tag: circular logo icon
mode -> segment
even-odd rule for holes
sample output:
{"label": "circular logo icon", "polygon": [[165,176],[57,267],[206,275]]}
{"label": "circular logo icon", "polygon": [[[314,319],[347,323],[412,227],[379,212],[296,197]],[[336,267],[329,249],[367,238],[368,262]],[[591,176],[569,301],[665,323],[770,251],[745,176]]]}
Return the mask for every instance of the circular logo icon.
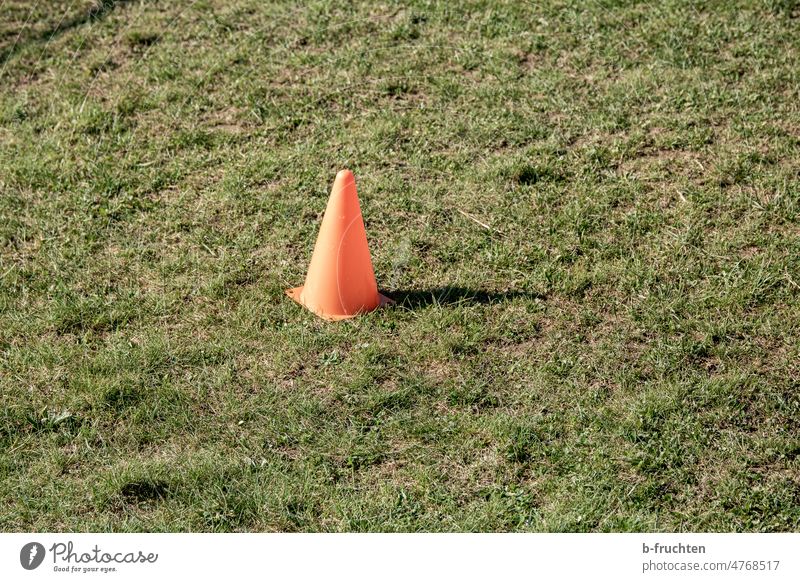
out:
{"label": "circular logo icon", "polygon": [[30,542],[23,546],[20,552],[20,562],[23,568],[27,570],[32,570],[38,567],[43,562],[45,555],[45,549],[43,545],[37,542]]}

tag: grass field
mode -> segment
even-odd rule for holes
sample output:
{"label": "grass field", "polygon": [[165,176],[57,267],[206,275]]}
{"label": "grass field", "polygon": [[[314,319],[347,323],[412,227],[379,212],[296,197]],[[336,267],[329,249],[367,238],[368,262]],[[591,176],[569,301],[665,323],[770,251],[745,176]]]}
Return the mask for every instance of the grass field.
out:
{"label": "grass field", "polygon": [[[792,1],[684,3],[590,2],[349,3],[267,4],[256,0],[0,1],[0,530],[152,531],[799,531],[800,516],[800,3]],[[399,304],[340,324],[325,323],[286,298],[283,290],[302,283],[335,172],[345,166],[355,172],[379,287]]]}

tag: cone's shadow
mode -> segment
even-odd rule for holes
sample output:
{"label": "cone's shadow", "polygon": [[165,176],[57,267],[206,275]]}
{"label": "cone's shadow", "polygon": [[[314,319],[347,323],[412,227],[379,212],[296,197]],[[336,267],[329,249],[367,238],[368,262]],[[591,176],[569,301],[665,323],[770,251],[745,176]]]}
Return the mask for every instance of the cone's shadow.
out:
{"label": "cone's shadow", "polygon": [[453,286],[445,286],[441,287],[419,290],[406,290],[384,291],[388,296],[396,302],[398,306],[413,309],[417,309],[432,305],[449,306],[461,304],[488,304],[505,302],[516,298],[539,299],[545,299],[546,295],[534,292],[513,291],[503,292],[490,292],[484,290]]}

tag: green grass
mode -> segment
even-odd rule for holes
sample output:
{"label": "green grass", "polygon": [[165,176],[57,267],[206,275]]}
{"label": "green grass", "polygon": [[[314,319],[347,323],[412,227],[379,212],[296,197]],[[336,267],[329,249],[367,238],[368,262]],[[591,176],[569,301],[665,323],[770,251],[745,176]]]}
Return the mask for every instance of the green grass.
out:
{"label": "green grass", "polygon": [[[350,3],[268,4],[254,0],[116,2],[0,0],[0,507],[0,530],[149,531],[800,531],[800,11],[795,1],[683,3],[589,2]],[[355,171],[379,286],[399,304],[336,325],[319,320],[283,295],[284,288],[301,285],[334,174],[346,166]]]}

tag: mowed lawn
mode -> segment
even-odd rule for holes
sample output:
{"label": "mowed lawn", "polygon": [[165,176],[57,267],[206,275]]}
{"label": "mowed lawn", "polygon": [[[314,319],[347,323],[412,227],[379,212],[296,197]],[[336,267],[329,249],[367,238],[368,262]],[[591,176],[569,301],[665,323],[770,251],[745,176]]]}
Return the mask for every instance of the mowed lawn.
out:
{"label": "mowed lawn", "polygon": [[[800,4],[790,0],[739,2],[554,2],[266,3],[259,0],[56,1],[0,0],[0,530],[237,531],[798,531],[800,522]],[[322,321],[289,300],[283,290],[302,284],[333,177],[343,167],[355,172],[379,287],[398,304],[339,324]]]}

